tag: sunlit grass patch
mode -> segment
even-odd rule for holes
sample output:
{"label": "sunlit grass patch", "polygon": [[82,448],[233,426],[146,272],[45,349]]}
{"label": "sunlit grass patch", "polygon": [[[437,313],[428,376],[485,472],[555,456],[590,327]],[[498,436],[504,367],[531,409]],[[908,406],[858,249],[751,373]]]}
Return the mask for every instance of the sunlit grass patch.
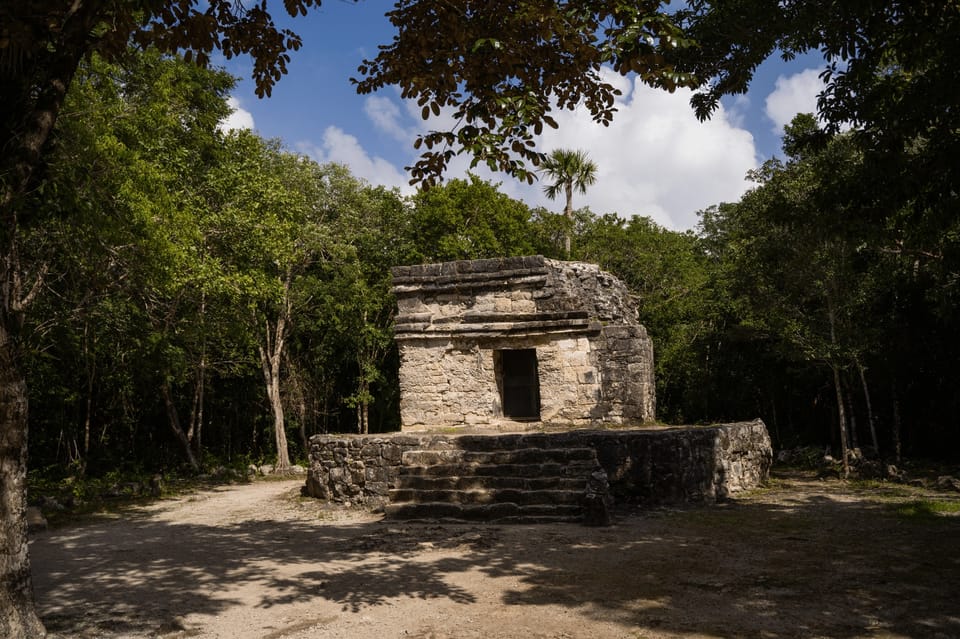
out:
{"label": "sunlit grass patch", "polygon": [[919,499],[899,504],[893,507],[897,515],[905,518],[916,519],[926,519],[944,516],[950,516],[960,514],[960,501],[935,500],[931,499]]}

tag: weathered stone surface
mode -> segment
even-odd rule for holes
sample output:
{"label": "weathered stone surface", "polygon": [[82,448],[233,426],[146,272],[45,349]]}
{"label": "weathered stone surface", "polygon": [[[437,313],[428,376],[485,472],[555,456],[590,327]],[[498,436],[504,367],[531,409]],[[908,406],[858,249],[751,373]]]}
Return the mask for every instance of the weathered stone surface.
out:
{"label": "weathered stone surface", "polygon": [[[587,478],[599,463],[615,499],[650,505],[717,502],[760,485],[768,476],[773,456],[770,441],[764,422],[758,421],[700,427],[622,430],[577,430],[554,433],[539,433],[475,435],[401,434],[386,436],[317,435],[310,440],[310,468],[303,493],[321,499],[358,504],[385,505],[388,491],[406,486],[438,491],[471,491],[489,485],[475,478],[491,477],[510,478],[497,486],[522,491],[570,490],[572,486],[553,483],[564,478]],[[382,465],[370,467],[359,456],[371,446],[379,449]],[[404,484],[413,477],[422,484]],[[339,451],[349,453],[342,456],[330,453]],[[542,456],[531,452],[541,448]]]}
{"label": "weathered stone surface", "polygon": [[607,474],[602,470],[598,470],[590,474],[583,500],[583,524],[594,526],[609,526],[611,522],[611,515],[612,499]]}
{"label": "weathered stone surface", "polygon": [[943,490],[951,490],[956,492],[960,492],[960,480],[948,475],[939,476],[936,483],[937,487]]}
{"label": "weathered stone surface", "polygon": [[[395,331],[401,354],[401,419],[405,432],[464,426],[513,430],[534,429],[540,424],[561,424],[576,427],[653,421],[655,414],[652,341],[638,321],[627,287],[595,265],[530,257],[462,261],[393,268],[394,292],[399,300]],[[503,405],[503,371],[498,352],[530,349],[536,353],[539,418],[511,420]]]}

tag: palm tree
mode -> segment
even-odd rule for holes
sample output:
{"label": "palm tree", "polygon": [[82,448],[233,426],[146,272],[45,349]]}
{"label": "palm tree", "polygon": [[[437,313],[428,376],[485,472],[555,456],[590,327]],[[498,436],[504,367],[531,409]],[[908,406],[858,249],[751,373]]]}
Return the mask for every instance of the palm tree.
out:
{"label": "palm tree", "polygon": [[578,150],[555,149],[544,159],[541,169],[545,176],[554,182],[544,185],[544,193],[553,201],[563,189],[566,198],[564,214],[568,222],[564,244],[565,255],[569,258],[571,249],[571,229],[573,225],[573,212],[572,201],[574,188],[586,194],[586,188],[596,182],[597,165],[587,157],[586,152]]}

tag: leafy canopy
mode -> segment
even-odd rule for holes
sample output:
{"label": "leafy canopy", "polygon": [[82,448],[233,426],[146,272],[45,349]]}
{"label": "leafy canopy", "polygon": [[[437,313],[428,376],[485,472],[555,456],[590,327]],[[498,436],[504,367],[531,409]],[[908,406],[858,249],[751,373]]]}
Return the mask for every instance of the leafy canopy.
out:
{"label": "leafy canopy", "polygon": [[661,1],[626,2],[617,0],[468,0],[461,2],[434,2],[399,0],[388,16],[398,30],[391,44],[381,47],[378,56],[361,64],[356,82],[358,93],[370,93],[390,84],[398,87],[404,99],[416,100],[424,119],[441,116],[450,126],[421,135],[414,146],[427,149],[410,169],[413,183],[433,184],[456,155],[467,152],[473,156],[472,167],[483,161],[493,171],[502,171],[532,183],[544,155],[536,149],[533,136],[541,133],[544,126],[558,126],[551,114],[554,109],[572,109],[583,103],[597,122],[608,125],[615,114],[614,100],[620,93],[600,72],[604,65],[623,75],[634,74],[648,85],[669,90],[692,84],[692,76],[677,73],[661,52],[692,44],[661,9]]}
{"label": "leafy canopy", "polygon": [[[27,73],[58,62],[66,56],[76,63],[91,52],[98,52],[107,60],[123,59],[131,41],[142,48],[153,47],[164,53],[182,52],[187,61],[194,60],[205,67],[214,51],[222,52],[228,59],[241,54],[251,54],[254,58],[253,75],[259,96],[269,95],[274,84],[286,71],[290,51],[299,49],[303,41],[291,30],[278,28],[268,10],[266,0],[248,4],[226,0],[114,0],[63,2],[59,0],[6,0],[0,7],[0,75],[4,83],[31,79]],[[320,0],[284,0],[285,11],[291,16],[306,15],[308,8],[321,6]]]}

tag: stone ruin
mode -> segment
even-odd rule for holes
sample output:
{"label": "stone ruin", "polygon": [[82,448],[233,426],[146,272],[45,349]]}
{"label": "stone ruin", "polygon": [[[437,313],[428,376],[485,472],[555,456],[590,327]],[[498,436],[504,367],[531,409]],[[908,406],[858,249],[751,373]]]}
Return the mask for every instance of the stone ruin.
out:
{"label": "stone ruin", "polygon": [[546,425],[583,426],[650,422],[656,417],[652,342],[637,317],[627,286],[595,265],[533,256],[463,261],[395,267],[392,273],[398,311],[394,332],[401,354],[400,380],[402,428],[405,432],[470,427],[503,431],[522,431]]}
{"label": "stone ruin", "polygon": [[[518,466],[515,454],[533,451],[579,453],[580,459],[563,461],[561,473],[570,478],[581,464],[584,480],[580,496],[588,486],[585,479],[597,467],[605,472],[615,501],[649,506],[684,503],[715,503],[755,488],[767,479],[772,461],[771,443],[764,422],[758,421],[660,429],[569,430],[564,432],[460,435],[433,433],[398,433],[378,435],[314,435],[310,441],[310,468],[303,494],[334,502],[375,507],[398,503],[414,482],[423,480],[422,456],[428,455],[463,462],[461,466],[452,463],[440,468],[444,476],[430,479],[455,484],[484,478],[465,476],[483,467],[482,456],[500,466],[488,466],[490,483],[508,480]],[[525,464],[530,471],[520,484],[529,487],[535,482],[550,482],[549,462],[537,459]],[[497,487],[484,480],[481,486],[490,493]]]}
{"label": "stone ruin", "polygon": [[398,310],[394,332],[401,355],[400,380],[402,433],[369,436],[317,435],[310,439],[310,468],[303,493],[333,502],[383,507],[386,516],[399,519],[450,519],[512,522],[579,521],[600,525],[609,523],[611,499],[644,504],[715,502],[757,486],[768,476],[772,455],[768,432],[761,421],[694,427],[642,427],[656,418],[652,344],[623,283],[594,265],[532,256],[395,267],[392,274]]}

